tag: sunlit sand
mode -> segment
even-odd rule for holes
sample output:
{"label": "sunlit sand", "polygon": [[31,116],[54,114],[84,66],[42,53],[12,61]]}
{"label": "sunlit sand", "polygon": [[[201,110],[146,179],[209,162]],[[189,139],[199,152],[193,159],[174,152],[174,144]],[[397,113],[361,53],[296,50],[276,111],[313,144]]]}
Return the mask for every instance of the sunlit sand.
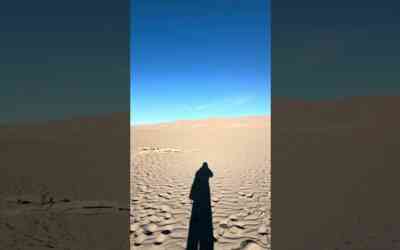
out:
{"label": "sunlit sand", "polygon": [[[131,249],[169,249],[173,250],[186,249],[188,242],[189,227],[195,225],[190,223],[192,214],[192,201],[189,197],[196,171],[201,167],[202,163],[206,161],[213,175],[209,180],[210,190],[210,202],[212,210],[212,228],[214,239],[214,249],[270,249],[270,207],[271,203],[270,180],[270,117],[245,117],[229,119],[214,119],[195,121],[183,121],[158,125],[146,125],[133,127],[132,132],[131,187]],[[199,221],[205,220],[200,214]]]}

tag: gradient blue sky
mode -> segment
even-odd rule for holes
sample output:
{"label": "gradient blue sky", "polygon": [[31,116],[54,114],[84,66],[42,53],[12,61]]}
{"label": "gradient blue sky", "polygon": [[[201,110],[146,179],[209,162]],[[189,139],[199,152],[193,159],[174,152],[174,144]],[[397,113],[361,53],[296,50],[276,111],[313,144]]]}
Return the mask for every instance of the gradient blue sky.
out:
{"label": "gradient blue sky", "polygon": [[131,119],[135,124],[163,122],[184,119],[200,119],[210,117],[228,117],[248,115],[261,115],[270,114],[270,0],[211,0],[195,1],[173,0],[134,0],[131,5],[131,37]]}

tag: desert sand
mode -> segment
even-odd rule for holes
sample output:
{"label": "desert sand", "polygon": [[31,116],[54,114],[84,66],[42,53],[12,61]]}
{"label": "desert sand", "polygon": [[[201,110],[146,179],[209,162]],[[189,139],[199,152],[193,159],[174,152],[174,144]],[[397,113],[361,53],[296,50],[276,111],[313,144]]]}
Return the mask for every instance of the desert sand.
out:
{"label": "desert sand", "polygon": [[214,238],[214,250],[243,249],[251,250],[264,249],[271,249],[271,231],[270,227],[271,209],[270,117],[241,117],[243,118],[197,120],[191,121],[179,121],[161,124],[132,126],[131,155],[131,249],[169,249],[173,250],[186,249],[192,212],[192,200],[188,199],[196,171],[200,168],[203,162],[207,162],[214,176],[209,179],[212,219],[212,230]]}
{"label": "desert sand", "polygon": [[25,249],[36,250],[54,249],[89,250],[129,249],[129,169],[129,113],[100,117],[80,118],[31,124],[4,125],[0,126],[0,249],[9,250]]}
{"label": "desert sand", "polygon": [[361,96],[335,99],[304,101],[273,99],[272,111],[274,122],[272,127],[273,183],[273,207],[274,213],[272,222],[273,236],[273,248],[289,250],[310,249],[342,250],[359,249],[371,250],[400,249],[400,204],[397,193],[400,188],[399,178],[400,174],[399,162],[400,120],[395,110],[400,106],[400,96]]}

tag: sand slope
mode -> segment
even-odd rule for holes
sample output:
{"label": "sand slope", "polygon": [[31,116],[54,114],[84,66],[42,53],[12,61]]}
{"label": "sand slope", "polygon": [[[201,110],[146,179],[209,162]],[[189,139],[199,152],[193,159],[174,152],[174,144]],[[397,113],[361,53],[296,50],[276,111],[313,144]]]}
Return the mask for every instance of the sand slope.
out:
{"label": "sand slope", "polygon": [[189,193],[195,173],[203,161],[207,161],[214,174],[210,181],[214,236],[216,240],[214,249],[270,249],[270,157],[270,119],[265,117],[247,117],[230,119],[213,119],[198,121],[180,121],[173,123],[133,127],[132,139],[131,186],[131,239],[132,249],[185,249],[191,212],[191,200],[189,200]]}

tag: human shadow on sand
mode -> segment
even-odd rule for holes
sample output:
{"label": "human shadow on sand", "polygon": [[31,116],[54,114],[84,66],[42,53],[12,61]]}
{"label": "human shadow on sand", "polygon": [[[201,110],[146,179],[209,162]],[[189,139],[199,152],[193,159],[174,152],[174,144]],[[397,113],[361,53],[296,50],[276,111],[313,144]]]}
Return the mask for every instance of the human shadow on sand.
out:
{"label": "human shadow on sand", "polygon": [[192,210],[190,221],[188,237],[187,242],[187,246],[186,250],[213,250],[214,248],[213,225],[212,220],[211,199],[209,183],[209,178],[213,177],[213,173],[208,167],[207,162],[204,162],[200,169],[196,172],[193,183],[191,189],[189,198],[193,201]]}

